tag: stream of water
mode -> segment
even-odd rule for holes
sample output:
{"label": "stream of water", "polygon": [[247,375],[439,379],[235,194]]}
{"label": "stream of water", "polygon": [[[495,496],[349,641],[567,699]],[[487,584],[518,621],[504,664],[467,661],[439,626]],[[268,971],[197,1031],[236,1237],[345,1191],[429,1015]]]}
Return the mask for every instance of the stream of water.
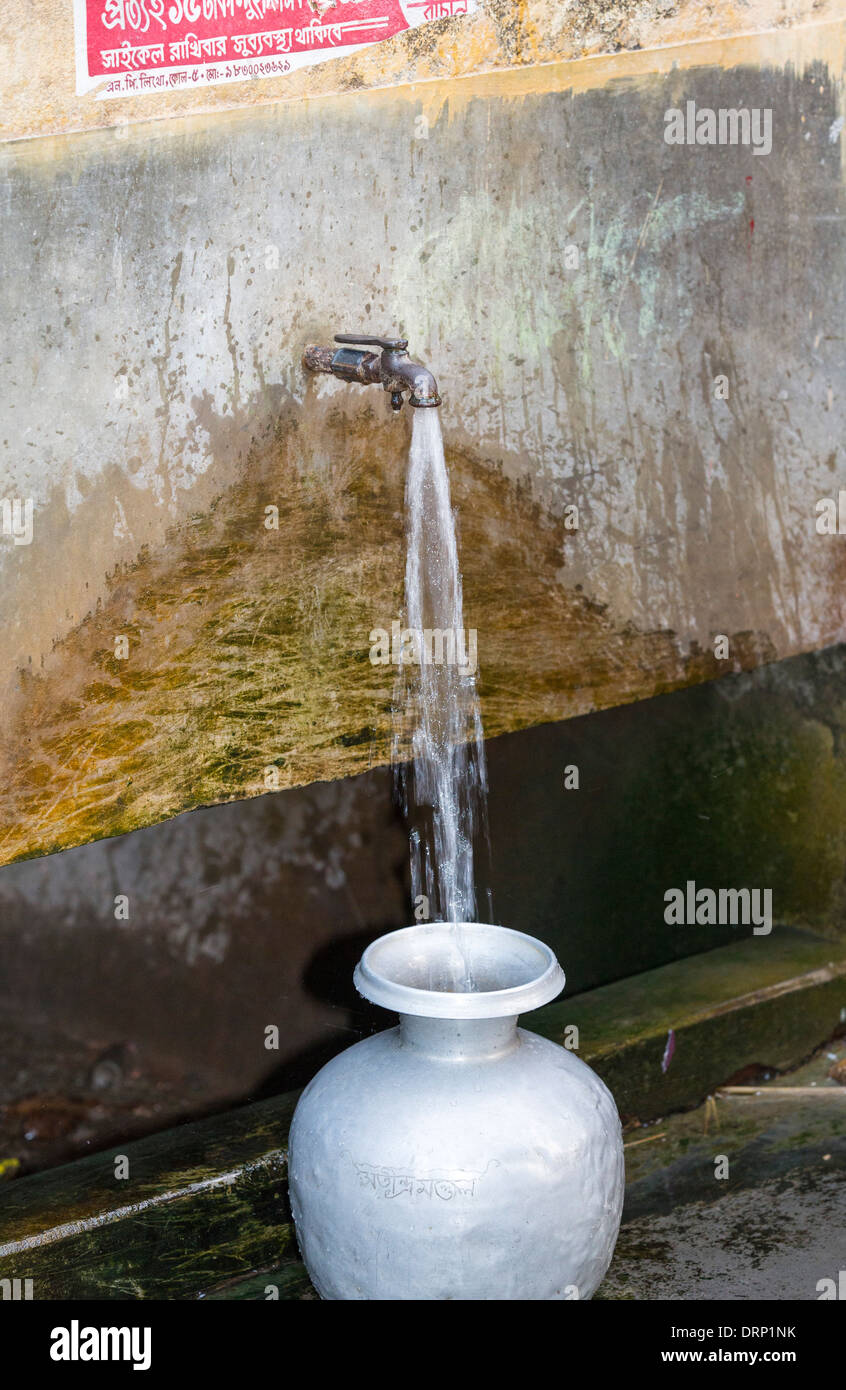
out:
{"label": "stream of water", "polygon": [[[487,780],[481,714],[476,685],[476,635],[465,631],[456,533],[438,409],[415,409],[406,490],[407,557],[405,579],[405,628],[394,698],[394,758],[401,800],[410,830],[412,893],[418,918],[456,923],[477,921],[477,893],[474,854],[478,847],[488,848],[487,813]],[[456,944],[463,967],[449,988],[472,991],[474,980],[457,926]]]}

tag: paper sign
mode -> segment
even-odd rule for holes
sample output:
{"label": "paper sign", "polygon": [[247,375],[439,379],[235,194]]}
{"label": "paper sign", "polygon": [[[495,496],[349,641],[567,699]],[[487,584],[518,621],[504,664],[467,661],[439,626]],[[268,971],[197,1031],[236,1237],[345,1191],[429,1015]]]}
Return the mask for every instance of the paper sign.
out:
{"label": "paper sign", "polygon": [[475,10],[475,0],[321,0],[75,0],[77,94],[85,94],[97,88],[97,99],[134,95],[279,76],[307,65],[349,54],[426,22]]}

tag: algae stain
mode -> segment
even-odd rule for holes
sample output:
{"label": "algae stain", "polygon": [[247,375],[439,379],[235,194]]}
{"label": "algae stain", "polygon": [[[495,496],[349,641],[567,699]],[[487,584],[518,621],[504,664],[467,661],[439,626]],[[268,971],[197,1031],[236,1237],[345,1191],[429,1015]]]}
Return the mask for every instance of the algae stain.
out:
{"label": "algae stain", "polygon": [[[243,477],[202,514],[114,575],[104,602],[57,647],[42,674],[22,674],[19,707],[8,744],[3,797],[6,831],[0,843],[0,862],[27,857],[139,828],[191,808],[263,793],[265,768],[276,767],[279,788],[341,777],[390,761],[392,669],[369,664],[371,628],[388,626],[400,609],[404,559],[402,442],[382,451],[373,449],[373,420],[351,403],[349,413],[317,410],[306,435],[295,406],[287,406],[267,434],[254,442]],[[605,609],[557,583],[561,544],[560,526],[515,485],[470,452],[452,449],[447,455],[461,528],[467,622],[480,631],[481,693],[488,736],[642,696],[713,675],[707,656],[684,662],[670,633],[616,632]],[[114,633],[132,633],[128,661],[114,659]],[[271,498],[279,503],[279,532],[264,527],[264,505]],[[224,422],[220,447],[230,449],[232,422]]]}

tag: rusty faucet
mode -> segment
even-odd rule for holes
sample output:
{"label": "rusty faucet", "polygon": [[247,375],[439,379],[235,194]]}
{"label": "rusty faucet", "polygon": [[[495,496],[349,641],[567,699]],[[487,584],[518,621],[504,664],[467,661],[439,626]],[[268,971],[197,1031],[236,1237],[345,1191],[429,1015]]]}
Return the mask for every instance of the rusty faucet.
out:
{"label": "rusty faucet", "polygon": [[[425,367],[411,361],[407,354],[408,341],[404,339],[340,334],[334,337],[335,343],[354,345],[335,349],[328,346],[311,345],[306,347],[302,359],[304,368],[311,372],[329,373],[342,380],[364,384],[381,384],[386,392],[390,392],[392,409],[399,412],[404,402],[403,393],[409,391],[409,405],[418,408],[438,407],[442,404],[435,379]],[[378,347],[382,352],[358,350],[365,347]]]}

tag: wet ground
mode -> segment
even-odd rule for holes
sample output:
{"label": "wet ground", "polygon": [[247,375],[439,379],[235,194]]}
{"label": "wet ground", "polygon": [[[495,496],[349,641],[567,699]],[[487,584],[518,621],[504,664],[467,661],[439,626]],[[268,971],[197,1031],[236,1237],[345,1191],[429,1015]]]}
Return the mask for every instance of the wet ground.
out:
{"label": "wet ground", "polygon": [[820,1297],[819,1281],[836,1278],[846,1263],[846,1088],[827,1074],[846,1057],[846,1041],[839,1039],[826,1045],[803,1067],[787,1076],[740,1078],[753,1092],[734,1095],[719,1092],[702,1107],[626,1133],[627,1192],[623,1226],[611,1267],[597,1299],[701,1300],[813,1300]]}

